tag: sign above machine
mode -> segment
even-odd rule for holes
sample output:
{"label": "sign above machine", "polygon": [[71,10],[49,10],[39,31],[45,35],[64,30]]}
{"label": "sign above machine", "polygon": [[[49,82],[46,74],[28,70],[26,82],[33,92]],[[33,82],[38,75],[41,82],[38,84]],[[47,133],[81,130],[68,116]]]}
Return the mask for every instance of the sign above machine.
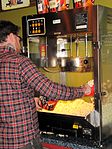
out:
{"label": "sign above machine", "polygon": [[32,15],[27,17],[27,35],[30,36],[43,35],[47,36],[56,35],[62,35],[74,33],[80,31],[88,31],[88,11],[86,10],[82,10],[78,11],[73,9],[69,10],[67,10],[58,12],[56,13],[52,13],[40,14],[32,16]]}

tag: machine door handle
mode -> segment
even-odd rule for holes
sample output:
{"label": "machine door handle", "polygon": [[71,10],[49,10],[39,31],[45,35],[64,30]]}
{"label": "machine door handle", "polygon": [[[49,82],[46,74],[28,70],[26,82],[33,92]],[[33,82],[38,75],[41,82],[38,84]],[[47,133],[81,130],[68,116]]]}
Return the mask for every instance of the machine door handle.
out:
{"label": "machine door handle", "polygon": [[105,92],[101,92],[101,96],[104,96],[108,93]]}

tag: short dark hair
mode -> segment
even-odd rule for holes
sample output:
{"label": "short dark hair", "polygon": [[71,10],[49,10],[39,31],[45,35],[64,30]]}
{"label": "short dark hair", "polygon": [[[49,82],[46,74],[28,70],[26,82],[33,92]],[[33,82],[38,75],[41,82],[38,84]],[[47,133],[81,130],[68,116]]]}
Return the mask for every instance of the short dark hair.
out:
{"label": "short dark hair", "polygon": [[0,43],[4,42],[6,39],[8,34],[9,35],[11,33],[15,34],[16,35],[17,35],[19,31],[19,27],[11,22],[9,21],[4,20],[0,20]]}

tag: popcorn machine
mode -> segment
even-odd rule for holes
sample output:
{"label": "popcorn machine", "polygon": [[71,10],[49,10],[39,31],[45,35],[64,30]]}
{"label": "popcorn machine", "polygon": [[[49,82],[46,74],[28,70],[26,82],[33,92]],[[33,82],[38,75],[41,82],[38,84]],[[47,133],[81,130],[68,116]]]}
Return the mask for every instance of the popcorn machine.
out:
{"label": "popcorn machine", "polygon": [[111,13],[112,9],[102,6],[90,6],[92,7],[64,10],[64,11],[41,14],[35,15],[23,16],[22,20],[23,28],[23,45],[24,51],[27,55],[37,66],[42,72],[54,81],[65,84],[71,86],[78,86],[83,84],[90,80],[94,80],[95,90],[94,97],[90,97],[82,99],[78,99],[70,101],[66,101],[60,100],[58,102],[53,110],[49,110],[42,109],[42,111],[38,111],[40,127],[41,132],[47,134],[52,133],[58,135],[63,135],[67,137],[73,136],[74,140],[79,138],[84,139],[91,140],[96,144],[102,147],[104,140],[105,140],[112,135],[112,79],[111,74],[112,60],[111,62],[112,56],[111,50],[112,46],[112,15]]}

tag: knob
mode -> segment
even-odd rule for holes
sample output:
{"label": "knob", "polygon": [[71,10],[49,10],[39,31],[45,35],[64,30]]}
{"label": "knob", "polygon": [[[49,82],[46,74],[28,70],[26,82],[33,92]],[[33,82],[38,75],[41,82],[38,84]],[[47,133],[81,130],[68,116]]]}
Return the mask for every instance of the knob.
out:
{"label": "knob", "polygon": [[88,60],[86,58],[84,61],[84,64],[88,64]]}

